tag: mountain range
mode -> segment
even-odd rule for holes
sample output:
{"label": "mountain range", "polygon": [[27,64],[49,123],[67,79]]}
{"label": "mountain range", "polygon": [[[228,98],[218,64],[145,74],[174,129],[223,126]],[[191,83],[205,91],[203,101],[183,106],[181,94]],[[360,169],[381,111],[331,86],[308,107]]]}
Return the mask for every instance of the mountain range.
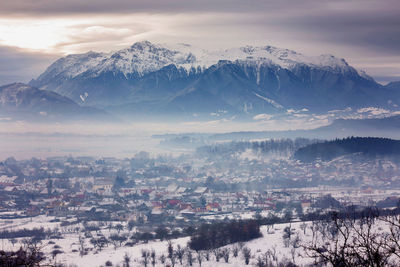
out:
{"label": "mountain range", "polygon": [[116,52],[104,53],[90,52],[83,54],[70,55],[59,59],[50,66],[36,79],[31,81],[29,85],[45,90],[52,91],[69,98],[83,106],[94,106],[118,114],[209,114],[215,112],[223,112],[236,115],[266,113],[280,113],[289,109],[307,109],[313,112],[321,112],[349,107],[354,108],[375,106],[389,108],[400,104],[400,85],[395,83],[385,86],[379,84],[363,72],[355,69],[344,60],[330,55],[311,57],[290,50],[267,46],[256,47],[250,46],[214,51],[198,49],[186,44],[180,44],[173,47],[143,41]]}
{"label": "mountain range", "polygon": [[122,50],[106,53],[92,52],[70,55],[59,59],[49,66],[38,78],[31,81],[29,85],[15,84],[1,87],[1,113],[6,114],[16,113],[20,115],[26,113],[57,117],[75,114],[95,114],[98,118],[110,113],[119,117],[166,116],[208,116],[216,114],[249,118],[261,113],[281,114],[291,109],[320,113],[347,108],[377,107],[395,110],[400,104],[400,82],[394,82],[384,86],[376,82],[371,77],[349,65],[345,60],[330,55],[306,56],[291,50],[278,48],[271,46],[249,46],[212,51],[197,48],[186,44],[163,45],[142,41]]}

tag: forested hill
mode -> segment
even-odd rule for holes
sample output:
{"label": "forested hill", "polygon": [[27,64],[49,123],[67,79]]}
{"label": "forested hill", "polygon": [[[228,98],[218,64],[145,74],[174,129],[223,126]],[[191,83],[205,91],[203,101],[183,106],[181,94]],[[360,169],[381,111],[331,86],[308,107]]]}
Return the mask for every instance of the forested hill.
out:
{"label": "forested hill", "polygon": [[200,155],[215,156],[219,155],[225,156],[237,153],[243,152],[249,149],[256,153],[281,152],[286,152],[292,155],[297,149],[311,144],[321,140],[313,139],[298,138],[293,140],[291,139],[272,139],[261,141],[236,141],[224,143],[219,143],[211,145],[204,146],[197,148],[196,152]]}
{"label": "forested hill", "polygon": [[328,141],[320,143],[311,144],[298,149],[294,154],[294,158],[307,162],[312,161],[317,159],[330,160],[343,155],[355,153],[362,153],[366,155],[375,156],[400,155],[400,140],[396,140],[385,138],[361,137],[350,137],[343,139],[337,139],[332,141]]}

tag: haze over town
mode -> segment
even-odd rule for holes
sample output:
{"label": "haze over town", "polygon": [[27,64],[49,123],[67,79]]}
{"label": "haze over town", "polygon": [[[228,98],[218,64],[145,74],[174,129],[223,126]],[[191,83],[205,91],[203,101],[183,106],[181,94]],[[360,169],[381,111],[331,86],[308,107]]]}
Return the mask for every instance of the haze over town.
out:
{"label": "haze over town", "polygon": [[0,266],[125,266],[321,266],[398,266],[400,262],[400,6],[396,0],[357,0],[319,1],[315,0],[247,1],[232,0],[206,1],[165,0],[161,1],[123,0],[108,1],[14,0],[0,3]]}

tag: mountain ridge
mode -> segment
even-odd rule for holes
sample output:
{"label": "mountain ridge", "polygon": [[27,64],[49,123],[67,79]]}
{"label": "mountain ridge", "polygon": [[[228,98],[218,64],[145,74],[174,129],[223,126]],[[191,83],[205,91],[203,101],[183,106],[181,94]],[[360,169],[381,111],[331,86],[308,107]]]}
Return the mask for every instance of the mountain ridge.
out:
{"label": "mountain ridge", "polygon": [[0,86],[0,115],[8,117],[11,119],[17,119],[41,121],[80,119],[111,119],[112,116],[101,110],[90,107],[82,107],[70,99],[57,93],[36,88],[23,83],[13,83],[4,86]]}
{"label": "mountain ridge", "polygon": [[329,55],[313,57],[306,56],[291,50],[267,46],[247,46],[222,50],[209,51],[182,44],[174,47],[161,45],[143,41],[121,50],[108,53],[89,52],[84,54],[70,55],[60,59],[49,66],[47,70],[36,79],[31,81],[29,85],[56,92],[67,97],[84,106],[94,106],[122,113],[135,114],[139,113],[168,114],[193,114],[200,113],[209,114],[222,109],[231,115],[241,115],[263,113],[280,113],[287,109],[294,108],[301,109],[306,108],[314,112],[328,111],[332,109],[351,107],[355,108],[373,106],[385,107],[400,105],[400,93],[377,83],[362,71],[358,71],[342,59]]}
{"label": "mountain ridge", "polygon": [[[339,59],[331,55],[322,55],[315,57],[308,57],[294,51],[286,49],[281,49],[271,46],[243,46],[243,47],[211,51],[195,48],[191,51],[192,46],[188,45],[174,47],[172,46],[164,46],[146,41],[138,42],[127,48],[112,52],[106,53],[102,53],[90,51],[83,54],[74,54],[61,58],[52,64],[38,79],[45,76],[50,72],[55,71],[57,75],[62,73],[66,69],[68,73],[63,73],[68,77],[75,77],[91,69],[95,70],[99,73],[117,69],[126,75],[137,73],[140,77],[150,72],[158,70],[168,65],[173,64],[184,69],[189,73],[193,67],[196,71],[199,68],[207,68],[218,63],[221,60],[235,61],[236,60],[249,60],[259,63],[268,63],[288,68],[296,64],[305,64],[323,67],[342,72],[347,71],[354,71],[343,58]],[[79,66],[75,65],[78,60]],[[62,72],[57,72],[61,68]],[[183,51],[178,50],[183,48]]]}

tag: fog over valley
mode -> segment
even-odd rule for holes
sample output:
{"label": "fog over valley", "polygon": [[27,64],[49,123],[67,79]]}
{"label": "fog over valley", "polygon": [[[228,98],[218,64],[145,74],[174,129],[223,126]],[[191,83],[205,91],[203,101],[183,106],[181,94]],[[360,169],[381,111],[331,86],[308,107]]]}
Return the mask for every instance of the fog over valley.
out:
{"label": "fog over valley", "polygon": [[227,267],[252,266],[261,267],[400,266],[400,4],[395,0],[309,0],[199,1],[165,0],[156,2],[136,0],[95,1],[63,0],[14,0],[0,2],[0,266],[15,267]]}

